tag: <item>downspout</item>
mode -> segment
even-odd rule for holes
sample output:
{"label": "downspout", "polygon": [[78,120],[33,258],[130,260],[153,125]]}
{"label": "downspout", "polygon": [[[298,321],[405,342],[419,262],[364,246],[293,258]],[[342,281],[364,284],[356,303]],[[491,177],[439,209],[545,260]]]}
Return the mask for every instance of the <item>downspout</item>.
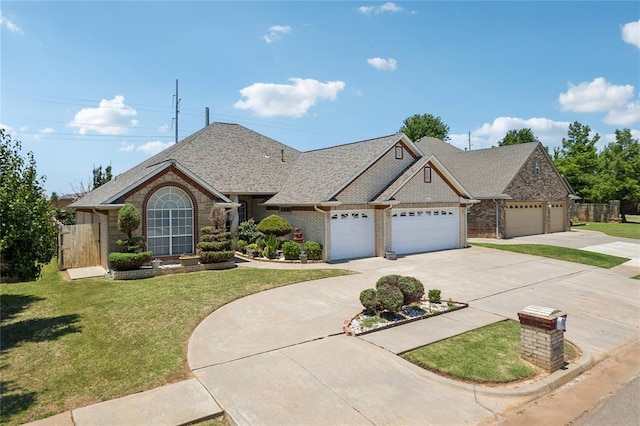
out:
{"label": "downspout", "polygon": [[[387,249],[386,244],[386,212],[392,209],[393,205],[391,203],[389,206],[384,209],[383,210],[383,236],[382,234],[383,242],[383,250],[385,253],[385,258],[386,256]],[[392,248],[391,246],[390,249]]]}
{"label": "downspout", "polygon": [[495,228],[495,237],[496,239],[500,239],[499,232],[499,205],[498,203],[494,198],[493,201],[495,204],[495,214],[496,218],[495,219],[496,223]]}
{"label": "downspout", "polygon": [[[326,213],[324,210],[320,209],[319,209],[317,205],[314,205],[313,207],[315,211],[322,213],[324,217],[325,223],[325,230],[324,234],[325,239],[325,243],[324,245],[326,246],[327,239],[326,224]],[[324,256],[324,260],[327,261],[326,256]],[[329,234],[329,238],[330,240],[330,236]]]}

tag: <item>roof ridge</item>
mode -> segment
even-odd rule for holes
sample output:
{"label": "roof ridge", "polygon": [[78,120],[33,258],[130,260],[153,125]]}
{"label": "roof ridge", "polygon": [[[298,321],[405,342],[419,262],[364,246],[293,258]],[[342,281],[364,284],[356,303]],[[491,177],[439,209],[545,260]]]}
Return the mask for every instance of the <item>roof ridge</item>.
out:
{"label": "roof ridge", "polygon": [[320,151],[333,149],[352,145],[369,142],[377,140],[381,140],[387,138],[389,138],[395,136],[400,135],[400,133],[395,133],[388,135],[379,137],[371,138],[363,140],[351,142],[346,143],[332,146],[305,151],[302,153],[308,153]]}

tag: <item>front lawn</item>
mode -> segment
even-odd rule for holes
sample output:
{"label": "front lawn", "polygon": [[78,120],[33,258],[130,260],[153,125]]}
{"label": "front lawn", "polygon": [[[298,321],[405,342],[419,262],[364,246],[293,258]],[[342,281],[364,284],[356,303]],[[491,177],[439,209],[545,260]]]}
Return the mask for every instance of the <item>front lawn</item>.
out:
{"label": "front lawn", "polygon": [[539,244],[505,244],[483,243],[473,243],[472,245],[526,254],[539,256],[589,265],[608,269],[619,265],[628,261],[630,259],[599,253],[584,250],[547,245]]}
{"label": "front lawn", "polygon": [[[404,359],[424,368],[447,376],[464,380],[482,383],[505,383],[532,377],[536,374],[536,368],[520,358],[520,326],[518,322],[509,320],[496,323],[413,350],[402,355]],[[572,359],[577,355],[565,341],[565,361]]]}
{"label": "front lawn", "polygon": [[209,314],[223,305],[246,295],[293,283],[348,274],[345,270],[281,270],[237,269],[162,276],[138,281],[113,281],[103,278],[63,281],[53,262],[45,268],[42,278],[35,282],[0,285],[0,318],[2,329],[0,344],[1,396],[0,424],[19,424],[97,402],[149,389],[190,377],[186,357],[188,340],[195,327]]}
{"label": "front lawn", "polygon": [[574,228],[577,230],[598,231],[613,236],[635,239],[640,239],[640,223],[615,223],[593,222],[588,222],[586,225]]}

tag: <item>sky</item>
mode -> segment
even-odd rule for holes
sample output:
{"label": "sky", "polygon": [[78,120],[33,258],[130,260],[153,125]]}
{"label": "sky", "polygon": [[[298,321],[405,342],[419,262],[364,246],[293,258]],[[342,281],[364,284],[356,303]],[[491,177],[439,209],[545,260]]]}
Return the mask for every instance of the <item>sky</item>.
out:
{"label": "sky", "polygon": [[397,133],[405,118],[415,114],[434,114],[450,127],[450,144],[473,150],[495,146],[509,130],[529,128],[551,152],[560,145],[570,123],[578,121],[600,135],[599,149],[615,139],[615,129],[630,128],[634,137],[640,137],[640,5],[633,1],[490,1],[395,1],[157,1],[0,1],[0,125],[22,144],[22,154],[32,151],[47,194],[66,194],[91,184],[93,167],[111,165],[116,176],[175,142],[175,92],[178,79],[178,132],[180,140],[205,127],[205,107],[210,109],[210,122],[237,123],[303,152]]}

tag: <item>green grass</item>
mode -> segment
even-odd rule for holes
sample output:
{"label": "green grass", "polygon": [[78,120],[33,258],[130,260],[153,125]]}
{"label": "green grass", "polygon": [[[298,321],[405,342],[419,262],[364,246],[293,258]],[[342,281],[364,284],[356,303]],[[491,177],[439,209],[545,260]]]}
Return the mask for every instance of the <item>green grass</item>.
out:
{"label": "green grass", "polygon": [[592,252],[584,250],[547,245],[537,244],[505,244],[483,243],[473,243],[472,245],[514,252],[545,257],[550,258],[584,264],[608,269],[620,265],[630,259],[605,254]]}
{"label": "green grass", "polygon": [[[533,377],[536,373],[536,368],[520,358],[520,324],[514,321],[502,321],[447,339],[431,344],[403,354],[403,358],[423,368],[454,378],[481,383],[506,383]],[[576,355],[570,346],[565,343],[565,360],[569,360]]]}
{"label": "green grass", "polygon": [[170,275],[135,281],[115,281],[100,278],[65,282],[52,264],[46,267],[42,278],[33,282],[0,285],[1,317],[0,363],[1,379],[0,424],[19,424],[97,402],[152,388],[189,377],[186,357],[188,340],[195,327],[209,314],[223,305],[246,295],[292,283],[347,274],[341,270],[277,270],[239,269]]}
{"label": "green grass", "polygon": [[574,230],[582,230],[603,232],[608,235],[619,237],[635,239],[640,239],[640,223],[614,223],[592,222],[588,222],[585,226],[575,227]]}
{"label": "green grass", "polygon": [[635,275],[637,276],[632,277],[633,279],[640,280],[640,275]]}

